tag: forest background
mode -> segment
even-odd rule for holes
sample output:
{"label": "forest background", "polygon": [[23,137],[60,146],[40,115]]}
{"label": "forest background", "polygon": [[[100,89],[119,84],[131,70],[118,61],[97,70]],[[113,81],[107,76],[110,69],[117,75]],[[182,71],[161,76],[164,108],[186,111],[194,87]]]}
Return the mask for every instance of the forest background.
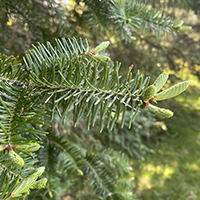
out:
{"label": "forest background", "polygon": [[[90,45],[94,46],[108,39],[111,43],[106,52],[114,61],[119,61],[123,64],[121,69],[121,73],[133,64],[133,68],[136,74],[137,70],[146,76],[151,76],[152,81],[163,71],[170,73],[170,81],[167,82],[166,88],[181,80],[189,80],[191,84],[188,90],[180,96],[163,103],[163,107],[167,107],[173,110],[175,114],[171,119],[163,120],[157,119],[143,109],[141,114],[137,117],[134,128],[130,130],[126,129],[123,132],[128,135],[134,132],[135,144],[129,149],[120,146],[121,138],[114,140],[110,139],[107,145],[107,140],[108,135],[104,132],[97,136],[97,129],[91,129],[89,133],[84,126],[84,120],[80,122],[77,128],[72,128],[70,120],[64,127],[64,132],[72,132],[78,135],[80,140],[84,140],[84,137],[92,143],[101,141],[104,145],[113,146],[119,150],[123,149],[129,156],[131,160],[132,171],[134,179],[133,190],[136,199],[143,200],[196,200],[200,198],[200,193],[199,189],[200,181],[200,129],[199,125],[200,109],[200,87],[199,83],[200,77],[200,22],[199,18],[200,10],[200,2],[193,0],[175,1],[167,0],[149,0],[143,1],[151,8],[156,8],[162,11],[178,20],[184,20],[184,25],[192,26],[192,30],[188,32],[180,32],[175,36],[171,36],[166,38],[158,37],[153,33],[143,33],[142,30],[135,32],[134,37],[132,41],[128,41],[126,37],[121,37],[118,35],[111,35],[111,27],[106,28],[98,24],[98,19],[91,16],[84,2],[80,0],[71,0],[67,3],[63,1],[43,1],[31,0],[34,9],[30,9],[30,5],[18,0],[18,4],[13,1],[7,1],[10,7],[10,18],[7,18],[6,11],[1,7],[0,17],[1,21],[0,27],[1,31],[0,36],[0,52],[7,55],[13,55],[21,57],[26,54],[33,44],[37,45],[37,42],[45,43],[49,41],[54,44],[54,39],[63,37],[70,38],[79,36],[88,38]],[[63,127],[59,127],[59,119],[55,125],[57,132],[62,131]],[[97,9],[92,7],[92,1],[85,1],[90,5],[90,9]],[[70,195],[62,198],[70,199]],[[77,133],[83,132],[81,136]],[[89,134],[89,138],[84,135]],[[116,131],[119,127],[115,127]],[[0,1],[1,4],[5,2]]]}

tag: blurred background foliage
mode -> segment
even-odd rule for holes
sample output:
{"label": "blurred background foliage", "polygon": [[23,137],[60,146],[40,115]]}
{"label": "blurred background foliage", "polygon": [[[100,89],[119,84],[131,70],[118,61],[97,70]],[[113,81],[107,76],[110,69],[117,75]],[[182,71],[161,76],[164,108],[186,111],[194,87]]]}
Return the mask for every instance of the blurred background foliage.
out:
{"label": "blurred background foliage", "polygon": [[[106,53],[115,61],[119,61],[123,64],[121,70],[123,74],[124,69],[133,64],[135,72],[139,69],[146,76],[150,75],[153,81],[161,71],[166,71],[171,74],[168,86],[179,79],[191,81],[191,86],[189,90],[181,96],[163,103],[163,106],[171,107],[176,115],[171,119],[163,121],[157,119],[143,109],[130,130],[127,125],[122,129],[117,124],[112,131],[105,130],[99,135],[98,128],[92,129],[88,132],[85,120],[80,121],[75,128],[70,120],[70,113],[64,124],[58,119],[55,121],[51,131],[57,135],[61,135],[65,134],[69,140],[73,141],[85,148],[92,146],[99,149],[103,146],[110,147],[125,152],[131,159],[135,181],[133,187],[138,199],[145,200],[153,199],[166,200],[191,199],[196,200],[200,198],[200,194],[198,189],[200,170],[199,166],[200,164],[199,157],[200,131],[198,117],[200,117],[200,89],[199,85],[200,73],[200,22],[199,18],[200,10],[200,0],[143,0],[151,8],[155,8],[165,12],[167,16],[175,17],[177,21],[184,20],[184,25],[189,25],[194,28],[188,32],[180,32],[175,36],[171,36],[167,38],[157,37],[152,33],[145,33],[141,30],[132,33],[136,40],[126,39],[126,36],[120,37],[113,29],[107,18],[109,4],[112,0],[105,1],[102,7],[99,0],[71,0],[67,1],[61,0],[0,0],[0,52],[9,55],[17,55],[21,57],[26,54],[33,44],[37,44],[37,42],[45,43],[49,41],[54,44],[54,38],[69,37],[87,37],[91,45],[95,46],[104,40],[109,40],[111,44]],[[95,10],[101,17],[91,15],[91,9]],[[70,195],[66,195],[69,199]]]}

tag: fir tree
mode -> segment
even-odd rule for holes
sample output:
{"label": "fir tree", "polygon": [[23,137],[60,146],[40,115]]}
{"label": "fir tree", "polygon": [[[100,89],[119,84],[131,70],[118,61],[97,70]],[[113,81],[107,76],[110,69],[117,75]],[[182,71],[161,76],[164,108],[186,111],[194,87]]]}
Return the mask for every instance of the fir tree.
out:
{"label": "fir tree", "polygon": [[[89,142],[95,139],[82,133],[67,132],[66,126],[71,118],[74,127],[79,126],[80,119],[85,118],[88,124],[79,131],[84,131],[99,124],[99,133],[106,129],[110,131],[114,129],[115,124],[121,127],[130,128],[139,112],[141,107],[145,106],[150,112],[159,117],[164,118],[172,117],[173,113],[167,109],[156,107],[152,102],[168,99],[180,94],[188,87],[189,82],[182,82],[166,90],[159,92],[168,78],[168,73],[162,73],[149,87],[150,77],[144,78],[139,72],[133,72],[133,67],[129,66],[124,76],[120,75],[119,70],[121,65],[119,62],[113,63],[110,57],[102,53],[110,45],[107,40],[92,48],[87,39],[79,38],[61,38],[53,40],[48,38],[51,42],[46,42],[44,32],[38,24],[45,24],[41,16],[36,13],[35,8],[40,5],[46,6],[45,1],[41,4],[37,1],[8,1],[1,1],[3,14],[7,16],[13,12],[16,20],[25,20],[36,39],[38,35],[43,38],[44,42],[34,45],[22,59],[21,62],[12,56],[1,55],[0,64],[0,136],[0,199],[59,199],[63,196],[69,196],[76,199],[122,200],[135,199],[132,190],[132,175],[128,156],[124,153],[94,142]],[[91,27],[98,25],[102,31],[109,27],[108,34],[115,34],[128,42],[134,39],[134,33],[141,29],[146,32],[154,32],[157,37],[174,34],[179,30],[189,30],[191,27],[185,27],[179,22],[170,17],[165,17],[163,13],[154,9],[150,9],[144,4],[140,2],[123,0],[95,1],[85,0],[84,2],[88,10],[81,16],[82,20],[86,20]],[[60,23],[57,28],[57,22],[53,21],[52,33],[66,29],[71,27]],[[48,10],[61,9],[56,2],[50,1]],[[7,23],[2,22],[2,26],[8,30]],[[64,17],[66,15],[60,15],[57,19]],[[38,16],[32,19],[31,15]],[[81,17],[74,14],[73,17]],[[9,48],[3,48],[5,52]],[[1,41],[5,42],[4,37]]]}

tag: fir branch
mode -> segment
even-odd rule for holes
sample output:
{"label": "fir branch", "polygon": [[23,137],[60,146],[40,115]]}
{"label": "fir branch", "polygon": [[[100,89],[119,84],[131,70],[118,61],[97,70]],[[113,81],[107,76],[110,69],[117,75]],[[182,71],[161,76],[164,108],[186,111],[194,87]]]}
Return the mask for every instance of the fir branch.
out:
{"label": "fir branch", "polygon": [[113,9],[113,13],[112,20],[113,18],[115,24],[116,30],[120,30],[122,33],[122,35],[126,35],[130,37],[132,36],[132,32],[136,32],[135,31],[140,28],[143,28],[143,31],[147,32],[154,31],[156,35],[156,36],[160,37],[161,33],[170,35],[175,34],[176,30],[175,26],[177,22],[173,19],[169,17],[165,17],[164,13],[161,13],[161,12],[154,9],[150,9],[143,3],[135,1],[116,1],[114,11]]}
{"label": "fir branch", "polygon": [[[92,57],[95,54],[93,49],[89,50],[87,39],[84,43],[82,40],[78,41],[74,38],[67,41],[64,39],[60,40],[56,40],[56,46],[53,48],[49,42],[46,46],[40,44],[32,50],[26,56],[24,59],[26,70],[29,72],[27,76],[30,81],[35,93],[30,95],[35,99],[43,93],[44,99],[40,102],[46,104],[50,103],[53,117],[56,111],[61,118],[65,118],[65,113],[73,107],[74,115],[74,122],[76,126],[79,119],[85,114],[88,118],[88,127],[94,126],[98,114],[105,115],[107,111],[111,114],[114,110],[118,110],[118,113],[110,125],[111,130],[115,122],[118,118],[121,111],[121,107],[125,107],[132,108],[132,106],[137,107],[132,109],[132,115],[142,103],[140,96],[148,84],[150,78],[146,78],[143,82],[142,76],[137,74],[135,78],[131,80],[131,67],[128,68],[128,71],[125,77],[120,77],[118,73],[120,66],[117,62],[115,66],[108,62],[97,61]],[[103,130],[104,122],[104,118],[102,118],[102,123],[101,130]],[[130,117],[130,121],[134,119]]]}
{"label": "fir branch", "polygon": [[[178,22],[174,19],[166,15],[162,12],[152,8],[151,9],[146,5],[140,1],[132,0],[129,1],[125,0],[103,1],[99,5],[95,7],[96,3],[89,1],[85,0],[86,5],[88,6],[91,12],[84,12],[85,18],[89,20],[87,23],[91,24],[91,27],[97,26],[101,25],[105,30],[109,30],[112,33],[114,29],[114,34],[130,42],[134,39],[134,35],[140,28],[145,32],[154,32],[157,37],[165,37],[168,35],[175,35],[178,29],[176,28]],[[111,31],[108,27],[108,23],[113,25]],[[92,17],[93,14],[96,17]],[[105,20],[99,20],[103,18]]]}
{"label": "fir branch", "polygon": [[[52,135],[46,136],[46,132],[41,129],[44,124],[47,126],[50,121],[58,114],[60,118],[64,119],[67,111],[72,110],[75,127],[81,117],[86,116],[88,121],[88,128],[95,125],[95,121],[99,120],[101,132],[103,130],[105,121],[108,129],[112,130],[120,118],[122,128],[125,123],[125,118],[128,119],[128,127],[130,128],[140,110],[140,106],[144,104],[148,110],[157,116],[165,117],[168,110],[162,109],[149,104],[149,101],[156,99],[155,93],[162,87],[165,82],[162,77],[169,77],[166,73],[158,77],[154,84],[148,87],[149,81],[149,77],[145,78],[137,72],[133,79],[132,76],[132,66],[128,67],[126,74],[123,77],[119,75],[120,63],[113,64],[108,57],[101,56],[97,53],[108,46],[108,42],[101,44],[93,49],[89,48],[87,40],[83,41],[74,38],[69,40],[57,38],[55,48],[48,42],[46,46],[42,44],[33,47],[24,58],[24,66],[19,65],[16,73],[9,63],[14,61],[3,57],[3,62],[1,62],[0,74],[3,74],[0,84],[1,91],[0,94],[0,116],[1,120],[0,127],[0,132],[3,136],[1,140],[2,145],[0,149],[0,164],[6,166],[6,173],[1,174],[0,179],[7,179],[5,186],[6,190],[0,194],[3,197],[17,197],[22,198],[28,195],[30,189],[39,188],[44,187],[48,178],[47,188],[44,191],[44,196],[51,196],[63,193],[62,187],[58,193],[57,186],[64,179],[74,176],[74,182],[68,184],[68,189],[72,191],[73,183],[79,180],[81,176],[89,188],[98,195],[110,199],[129,199],[132,195],[131,193],[129,163],[128,158],[123,154],[115,152],[110,149],[92,149],[92,153],[71,143],[62,136],[60,137]],[[37,140],[42,138],[44,135],[44,148],[40,150],[39,157],[41,163],[47,168],[46,173],[46,178],[37,181],[37,177],[44,171],[33,173],[28,169],[37,162],[36,155],[32,151],[37,151],[40,146]],[[189,83],[185,82],[177,85],[170,89],[166,90],[166,94],[164,99],[173,97],[181,93],[188,87]],[[13,182],[12,188],[8,186],[11,176],[7,176],[10,170],[15,173],[22,172],[23,180],[20,179],[21,174],[17,176],[20,182]],[[159,93],[161,97],[164,93]]]}

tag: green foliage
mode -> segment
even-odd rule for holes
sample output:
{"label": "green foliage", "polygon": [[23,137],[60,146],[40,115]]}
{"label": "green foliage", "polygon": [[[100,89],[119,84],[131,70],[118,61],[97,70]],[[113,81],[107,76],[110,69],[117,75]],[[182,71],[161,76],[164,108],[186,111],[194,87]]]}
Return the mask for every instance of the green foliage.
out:
{"label": "green foliage", "polygon": [[156,134],[150,136],[148,144],[155,150],[156,154],[149,154],[145,156],[145,160],[133,161],[133,168],[135,179],[135,193],[138,193],[137,199],[146,200],[152,199],[157,200],[176,199],[185,200],[186,198],[191,199],[199,199],[200,195],[199,187],[198,187],[200,171],[199,170],[199,155],[200,147],[198,142],[200,133],[199,119],[200,109],[200,102],[195,100],[200,96],[200,85],[197,77],[190,76],[189,80],[191,84],[189,88],[185,92],[174,99],[168,101],[168,105],[173,107],[174,114],[175,114],[172,120],[165,120],[167,130],[167,134]]}
{"label": "green foliage", "polygon": [[[39,153],[40,165],[45,166],[48,170],[46,175],[50,178],[46,189],[44,189],[44,195],[53,196],[61,195],[63,191],[57,192],[58,183],[62,182],[59,177],[59,173],[64,173],[70,177],[74,175],[79,179],[83,176],[85,182],[91,183],[88,186],[98,195],[104,198],[114,199],[119,198],[130,198],[125,194],[129,194],[131,184],[127,180],[126,176],[131,176],[127,170],[128,164],[128,160],[124,154],[115,153],[112,149],[92,150],[83,150],[63,138],[59,138],[51,134],[45,137],[46,132],[41,129],[45,122],[45,126],[53,119],[56,113],[63,121],[68,110],[72,110],[74,124],[76,125],[82,116],[87,116],[88,120],[88,127],[94,126],[98,115],[100,116],[100,127],[102,132],[106,118],[108,128],[112,130],[116,122],[121,118],[121,126],[124,127],[125,117],[129,122],[129,128],[136,117],[142,104],[142,95],[148,86],[149,78],[146,78],[143,82],[143,78],[138,72],[132,80],[130,76],[132,67],[129,67],[125,77],[120,77],[118,72],[120,64],[113,65],[110,61],[102,62],[94,59],[87,41],[72,39],[67,40],[63,39],[61,40],[57,39],[55,48],[49,43],[45,46],[39,43],[37,48],[34,46],[24,58],[24,65],[19,68],[16,73],[13,72],[15,68],[10,68],[8,62],[10,58],[3,57],[3,61],[1,67],[1,74],[6,74],[6,78],[2,78],[1,85],[1,116],[2,120],[1,125],[2,143],[5,147],[2,152],[1,159],[6,161],[0,163],[4,166],[3,174],[9,165],[14,168],[30,166],[35,155],[32,151],[36,151],[39,147],[36,141],[42,136],[49,140],[44,143],[44,147]],[[43,181],[37,181],[37,175],[33,175],[23,178],[23,174],[21,170],[17,175],[20,176],[21,181],[13,186],[14,190],[9,194],[10,190],[6,192],[2,193],[2,197],[22,197],[29,193],[29,188],[40,188],[37,184]],[[10,156],[10,160],[5,159],[7,151],[16,155]],[[20,155],[13,152],[12,147],[21,152]],[[53,158],[48,156],[54,150]],[[73,180],[68,187],[73,188]],[[123,191],[121,195],[116,191]],[[52,161],[58,164],[53,165]],[[17,73],[22,76],[16,76]],[[38,184],[43,186],[46,184]]]}
{"label": "green foliage", "polygon": [[[119,77],[118,72],[120,64],[113,66],[112,62],[106,62],[96,61],[91,54],[87,41],[68,40],[62,39],[63,41],[56,39],[57,46],[53,48],[49,42],[46,46],[40,44],[32,50],[24,58],[25,65],[19,68],[18,72],[11,72],[16,68],[7,68],[9,59],[3,57],[4,61],[1,66],[1,74],[6,74],[6,78],[2,78],[1,85],[1,133],[3,136],[1,141],[6,147],[2,153],[1,157],[5,162],[0,163],[8,169],[8,166],[17,167],[24,165],[24,168],[31,164],[35,154],[31,152],[38,149],[37,140],[46,134],[41,128],[45,124],[46,126],[52,117],[52,120],[56,112],[63,120],[67,111],[73,109],[74,122],[76,125],[80,117],[86,115],[88,118],[88,129],[91,123],[93,127],[98,113],[101,117],[101,130],[103,130],[105,117],[108,122],[107,127],[112,129],[119,116],[122,109],[124,110],[123,116],[126,117],[126,107],[130,110],[129,123],[133,121],[138,113],[139,108],[142,103],[140,96],[142,92],[147,86],[149,78],[143,80],[142,76],[137,73],[134,79],[129,79],[130,67],[125,77]],[[55,151],[57,145],[58,151],[56,155],[58,159],[56,163],[62,162],[62,173],[67,172],[67,174],[75,173],[80,176],[82,173],[90,176],[91,181],[91,186],[98,195],[102,195],[115,194],[115,187],[119,188],[123,187],[127,188],[125,183],[121,183],[120,176],[124,179],[123,172],[127,167],[121,158],[118,163],[115,159],[120,155],[112,152],[112,150],[104,153],[99,158],[93,149],[92,153],[84,154],[74,146],[68,142],[57,141],[54,137],[52,141],[56,146],[44,146],[39,156],[42,165],[49,169],[52,167],[46,153],[48,148]],[[38,185],[37,176],[22,179],[19,173],[21,182],[15,184],[15,189],[10,195],[13,197],[22,197],[27,194],[29,188],[36,188],[31,185]],[[107,163],[108,168],[114,165],[115,170],[112,174],[110,169],[106,172],[101,166],[107,162],[106,153],[114,160]],[[15,153],[14,158],[7,162],[5,158],[7,156],[6,151],[13,152],[12,147],[19,151],[21,157]],[[50,188],[51,193],[56,194],[57,184],[54,189]],[[52,177],[49,184],[51,188]],[[16,77],[16,73],[22,74]],[[79,159],[82,154],[83,159]],[[57,160],[54,157],[53,161]],[[93,170],[96,173],[92,174]],[[42,152],[45,152],[44,156]]]}
{"label": "green foliage", "polygon": [[105,49],[109,46],[110,42],[108,41],[104,41],[106,42],[103,42],[94,48],[94,53],[98,53]]}
{"label": "green foliage", "polygon": [[169,74],[166,72],[162,72],[164,73],[160,74],[154,82],[153,84],[156,88],[156,93],[160,91],[165,84],[168,78]]}
{"label": "green foliage", "polygon": [[160,118],[169,118],[173,116],[173,112],[168,109],[159,108],[159,107],[149,104],[146,106],[149,111],[156,116]]}
{"label": "green foliage", "polygon": [[68,37],[84,35],[85,36],[89,35],[95,39],[97,32],[102,33],[109,37],[112,35],[125,39],[127,41],[131,42],[137,32],[141,29],[145,32],[150,32],[154,31],[157,36],[165,34],[168,35],[176,34],[176,26],[177,22],[172,18],[157,10],[149,7],[140,1],[130,0],[132,1],[122,0],[104,0],[100,1],[84,0],[77,0],[71,1],[74,6],[67,5],[65,8],[57,0],[51,0],[47,2],[45,0],[28,2],[24,0],[2,0],[1,13],[0,17],[1,21],[0,28],[3,34],[0,36],[1,52],[11,55],[18,55],[23,56],[33,44],[37,44],[37,42],[47,43],[47,41],[54,42],[54,38]]}
{"label": "green foliage", "polygon": [[181,82],[171,87],[170,88],[159,93],[155,93],[158,91],[163,87],[166,82],[168,77],[168,73],[164,72],[161,74],[160,74],[153,84],[146,88],[143,94],[143,100],[144,104],[149,111],[156,116],[160,118],[169,118],[173,116],[173,112],[167,109],[160,108],[156,106],[150,104],[149,101],[150,101],[154,102],[172,98],[179,95],[180,94],[184,91],[186,90],[190,83],[187,81]]}
{"label": "green foliage", "polygon": [[[32,1],[28,3],[24,0],[14,1],[2,1],[2,27],[6,30],[11,29],[8,25],[9,15],[13,15],[14,21],[21,24],[20,30],[25,30],[26,34],[33,29],[33,43],[42,39],[42,43],[35,44],[22,59],[22,63],[18,64],[17,58],[1,55],[0,64],[0,136],[0,199],[51,199],[59,199],[67,194],[77,199],[114,199],[134,199],[132,192],[132,174],[127,155],[136,154],[141,150],[140,131],[135,131],[133,135],[128,131],[133,125],[143,103],[152,99],[144,98],[145,92],[149,84],[150,78],[145,78],[138,72],[134,76],[132,70],[133,66],[128,67],[122,77],[119,73],[120,62],[112,63],[110,56],[101,53],[108,47],[109,42],[103,42],[95,48],[91,48],[88,41],[82,37],[78,39],[73,38],[69,39],[62,37],[70,26],[65,25],[66,16],[58,3],[52,0],[43,16],[41,11],[37,13],[39,6],[46,9],[46,1],[38,2]],[[157,36],[174,34],[177,30],[177,23],[172,17],[166,17],[160,12],[150,8],[141,2],[120,0],[112,1],[93,1],[85,0],[81,16],[72,14],[73,21],[82,18],[83,22],[80,26],[89,25],[101,25],[100,29],[108,31],[108,36],[114,33],[127,41],[131,41],[132,34],[142,28],[144,32],[154,31]],[[87,119],[87,130],[99,124],[98,133],[107,131],[110,138],[113,133],[117,136],[111,141],[117,145],[112,147],[100,144],[78,143],[83,137],[81,133],[75,135],[76,139],[72,140],[70,134],[66,134],[66,130],[61,133],[53,126],[58,116],[64,124],[69,114],[75,128],[79,124],[81,119]],[[185,89],[177,87],[167,91],[167,97],[176,96]],[[156,80],[154,91],[160,89],[164,82]],[[120,149],[116,149],[120,136],[124,137]],[[119,134],[124,126],[127,137]],[[2,43],[9,41],[5,38],[1,38]],[[52,40],[54,33],[59,39]],[[119,152],[114,150],[121,150],[126,153]],[[7,47],[2,51],[9,51]],[[53,17],[56,12],[57,19]],[[47,40],[52,41],[45,44]],[[117,125],[121,129],[116,129]],[[95,17],[90,18],[91,14]]]}
{"label": "green foliage", "polygon": [[[150,78],[146,78],[143,82],[143,77],[137,73],[134,79],[128,80],[129,73],[131,72],[131,67],[123,78],[119,78],[118,72],[120,64],[116,63],[114,67],[112,63],[96,61],[88,46],[87,41],[85,43],[80,39],[80,45],[76,39],[70,40],[68,42],[64,39],[60,40],[56,40],[57,45],[54,49],[48,42],[47,47],[40,45],[31,50],[24,60],[26,69],[30,79],[34,84],[35,90],[33,96],[35,98],[39,97],[41,89],[44,98],[42,99],[41,104],[45,104],[50,103],[53,117],[55,112],[63,119],[65,118],[65,114],[73,105],[73,119],[75,127],[81,117],[86,113],[88,121],[88,128],[94,125],[99,112],[101,116],[101,130],[103,129],[106,112],[109,115],[107,127],[112,129],[116,120],[118,120],[121,110],[125,107],[132,108],[131,112],[131,116],[134,116],[135,109],[141,105],[140,94],[146,87]],[[116,113],[113,120],[111,115],[114,110]],[[133,117],[129,119],[131,124]],[[47,63],[43,61],[47,59]],[[126,113],[124,113],[125,118]]]}
{"label": "green foliage", "polygon": [[143,100],[147,101],[153,98],[156,92],[156,87],[153,85],[151,85],[147,88],[146,89],[144,92],[143,96]]}
{"label": "green foliage", "polygon": [[92,17],[93,12],[85,13],[87,19],[91,18],[89,22],[92,26],[99,24],[103,27],[107,27],[107,22],[112,23],[113,29],[115,34],[123,38],[127,41],[131,42],[133,36],[135,32],[141,29],[145,32],[150,32],[154,31],[155,35],[159,37],[162,35],[167,35],[167,34],[171,35],[175,34],[177,22],[172,18],[168,16],[167,17],[160,11],[153,9],[149,9],[145,4],[140,1],[136,1],[132,0],[131,1],[119,0],[115,1],[111,0],[103,3],[98,3],[99,5],[97,7],[96,2],[89,0],[84,1],[89,7],[90,11],[95,10],[95,17]]}
{"label": "green foliage", "polygon": [[16,167],[22,167],[24,165],[24,161],[17,153],[12,150],[10,152],[9,150],[8,157],[9,158],[11,165],[12,165]]}
{"label": "green foliage", "polygon": [[190,83],[188,82],[190,81],[184,81],[186,82],[182,82],[175,85],[166,90],[163,91],[157,94],[157,97],[156,95],[155,100],[159,101],[172,98],[180,94],[184,91],[186,90]]}
{"label": "green foliage", "polygon": [[0,45],[1,43],[0,51],[9,55],[18,55],[23,56],[31,46],[31,45],[40,41],[44,42],[49,41],[53,41],[55,36],[60,37],[64,36],[68,32],[69,34],[73,32],[70,28],[70,24],[67,19],[68,19],[64,10],[60,4],[53,0],[48,1],[48,4],[45,0],[37,1],[15,0],[1,0],[1,13],[0,17],[1,19],[1,23],[0,27],[2,31],[3,35],[0,36]]}
{"label": "green foliage", "polygon": [[[122,195],[124,195],[125,190],[131,191],[131,180],[129,180],[131,175],[128,169],[129,165],[129,161],[128,157],[124,154],[116,152],[111,149],[107,149],[103,148],[99,149],[92,148],[88,149],[82,148],[74,143],[68,140],[64,135],[57,137],[53,133],[48,135],[44,142],[44,147],[39,153],[39,158],[43,164],[49,169],[46,171],[46,175],[48,178],[47,188],[43,189],[42,194],[47,194],[46,197],[50,196],[49,192],[51,192],[55,198],[59,198],[60,196],[64,195],[66,191],[70,191],[72,195],[73,194],[77,194],[76,198],[86,199],[91,198],[90,195],[93,194],[97,198],[102,199],[100,198],[106,199],[108,194],[115,194],[116,187],[122,190]],[[41,196],[36,193],[32,193],[28,198],[32,199],[34,195],[35,196]],[[52,150],[56,153],[51,154]],[[123,183],[123,187],[119,185]]]}
{"label": "green foliage", "polygon": [[[118,122],[112,131],[108,130],[104,131],[100,136],[97,132],[95,135],[103,144],[103,146],[109,146],[119,151],[119,150],[125,153],[129,156],[130,159],[143,159],[146,152],[151,152],[152,154],[153,150],[149,148],[148,147],[148,146],[144,144],[144,139],[146,139],[150,136],[152,132],[156,132],[156,128],[160,128],[155,126],[154,119],[151,113],[146,110],[147,109],[141,108],[140,113],[137,117],[133,122],[130,128],[129,129],[129,125],[125,119],[123,123],[120,121]],[[123,127],[120,125],[123,124]]]}

